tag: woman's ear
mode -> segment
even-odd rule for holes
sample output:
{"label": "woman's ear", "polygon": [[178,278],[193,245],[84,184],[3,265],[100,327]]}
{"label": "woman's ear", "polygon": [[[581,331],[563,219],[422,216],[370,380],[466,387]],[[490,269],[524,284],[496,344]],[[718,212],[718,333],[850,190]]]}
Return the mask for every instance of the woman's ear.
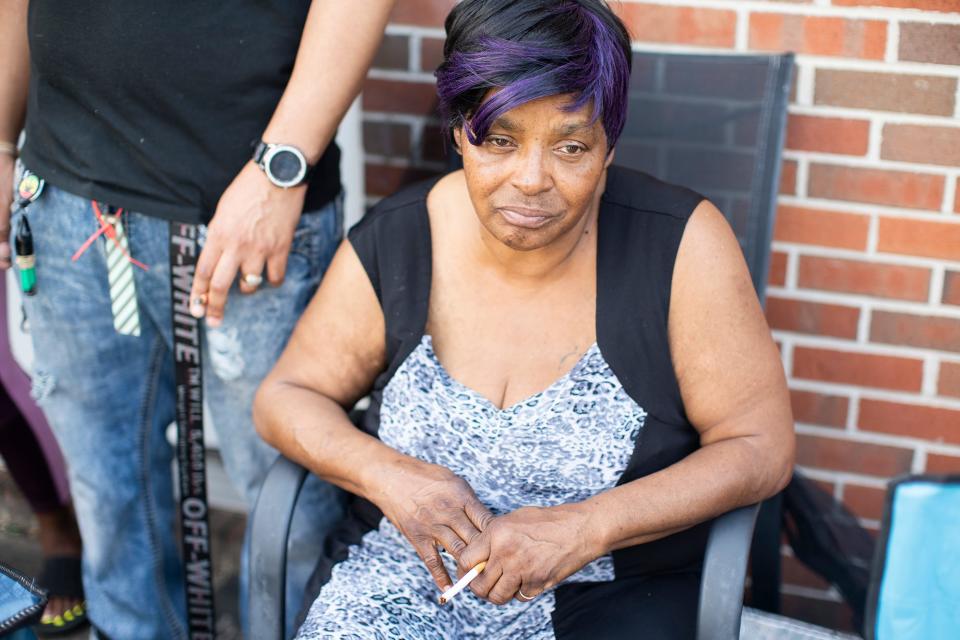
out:
{"label": "woman's ear", "polygon": [[452,134],[453,144],[455,150],[458,154],[462,156],[462,147],[463,129],[463,125],[454,128],[451,133]]}
{"label": "woman's ear", "polygon": [[605,169],[609,168],[613,162],[615,157],[615,148],[611,148],[608,153],[604,166]]}

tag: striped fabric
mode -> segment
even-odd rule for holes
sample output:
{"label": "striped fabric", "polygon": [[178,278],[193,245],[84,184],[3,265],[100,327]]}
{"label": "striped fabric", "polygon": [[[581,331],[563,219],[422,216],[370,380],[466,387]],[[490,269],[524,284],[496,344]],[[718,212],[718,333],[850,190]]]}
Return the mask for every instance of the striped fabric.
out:
{"label": "striped fabric", "polygon": [[133,266],[127,257],[129,253],[128,242],[122,222],[118,216],[104,215],[106,222],[114,227],[116,241],[104,236],[112,310],[115,329],[122,335],[140,336],[140,323],[133,270]]}

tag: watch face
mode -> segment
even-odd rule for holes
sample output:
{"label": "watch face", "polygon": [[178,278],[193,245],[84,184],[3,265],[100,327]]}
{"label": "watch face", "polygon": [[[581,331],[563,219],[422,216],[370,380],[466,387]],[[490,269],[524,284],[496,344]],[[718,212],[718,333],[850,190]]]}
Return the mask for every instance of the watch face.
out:
{"label": "watch face", "polygon": [[266,168],[269,175],[273,177],[277,182],[287,184],[293,184],[297,182],[302,178],[302,174],[305,170],[303,159],[293,152],[287,149],[277,149],[268,159]]}

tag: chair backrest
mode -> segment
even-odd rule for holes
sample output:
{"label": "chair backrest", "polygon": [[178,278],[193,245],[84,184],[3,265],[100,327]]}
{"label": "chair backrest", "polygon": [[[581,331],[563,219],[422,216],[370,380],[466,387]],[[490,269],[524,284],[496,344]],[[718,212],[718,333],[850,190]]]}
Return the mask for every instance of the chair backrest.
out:
{"label": "chair backrest", "polygon": [[623,135],[618,143],[615,162],[696,190],[710,199],[727,217],[741,245],[758,295],[762,303],[769,266],[771,241],[793,61],[793,55],[689,54],[640,51],[634,53],[628,116]]}
{"label": "chair backrest", "polygon": [[866,640],[954,640],[960,637],[960,476],[911,475],[899,478],[891,482],[888,488],[885,510],[871,576],[871,586],[867,604]]}

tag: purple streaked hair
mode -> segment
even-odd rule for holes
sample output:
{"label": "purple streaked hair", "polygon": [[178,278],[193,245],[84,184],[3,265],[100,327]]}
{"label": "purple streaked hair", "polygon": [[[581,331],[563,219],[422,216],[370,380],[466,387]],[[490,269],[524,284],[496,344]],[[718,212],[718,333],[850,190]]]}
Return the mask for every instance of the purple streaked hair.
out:
{"label": "purple streaked hair", "polygon": [[[479,145],[496,119],[517,106],[547,96],[571,94],[575,97],[564,109],[573,112],[592,103],[593,120],[601,119],[610,149],[614,146],[623,129],[627,107],[627,96],[631,64],[629,36],[622,23],[602,0],[465,0],[453,9],[446,22],[447,40],[444,49],[445,59],[436,72],[440,112],[449,130],[462,126],[470,143]],[[501,89],[485,101],[491,89]]]}

